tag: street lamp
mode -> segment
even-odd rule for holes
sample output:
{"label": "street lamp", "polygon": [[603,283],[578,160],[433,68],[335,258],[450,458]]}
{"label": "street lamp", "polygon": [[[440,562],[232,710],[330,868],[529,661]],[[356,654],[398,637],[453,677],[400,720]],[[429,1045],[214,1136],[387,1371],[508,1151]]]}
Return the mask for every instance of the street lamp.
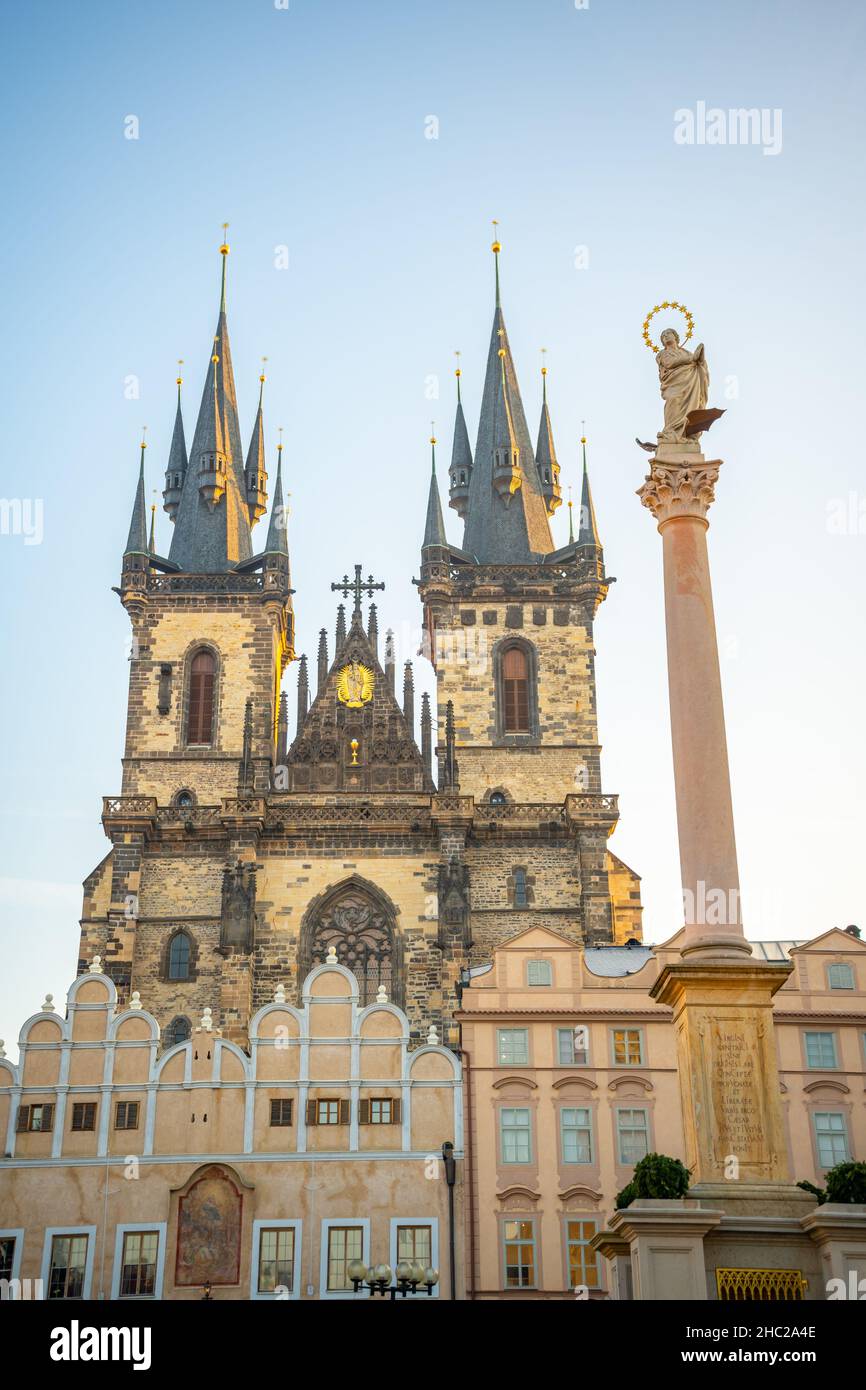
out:
{"label": "street lamp", "polygon": [[368,1268],[361,1259],[349,1262],[347,1273],[356,1294],[364,1285],[368,1288],[371,1297],[377,1294],[394,1300],[398,1293],[404,1298],[410,1293],[416,1293],[421,1286],[425,1286],[427,1294],[431,1295],[439,1279],[438,1271],[419,1262],[400,1261],[396,1268],[396,1283],[391,1283],[394,1275],[389,1265],[381,1264]]}

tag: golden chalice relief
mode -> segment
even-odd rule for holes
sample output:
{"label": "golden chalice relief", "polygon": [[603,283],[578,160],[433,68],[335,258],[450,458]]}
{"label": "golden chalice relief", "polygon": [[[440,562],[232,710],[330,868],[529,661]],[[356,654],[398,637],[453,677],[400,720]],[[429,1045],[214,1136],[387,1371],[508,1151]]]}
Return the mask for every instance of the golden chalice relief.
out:
{"label": "golden chalice relief", "polygon": [[374,686],[374,672],[357,661],[352,661],[341,669],[338,676],[337,689],[338,699],[349,708],[360,708],[372,698]]}

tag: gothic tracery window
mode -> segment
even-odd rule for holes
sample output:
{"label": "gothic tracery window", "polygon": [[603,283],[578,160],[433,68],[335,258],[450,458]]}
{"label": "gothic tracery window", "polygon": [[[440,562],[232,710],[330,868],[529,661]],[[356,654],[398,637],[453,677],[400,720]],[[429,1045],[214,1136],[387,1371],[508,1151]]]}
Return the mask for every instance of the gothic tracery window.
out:
{"label": "gothic tracery window", "polygon": [[351,886],[329,898],[307,926],[302,944],[300,979],[302,984],[309,971],[325,962],[330,948],[334,947],[338,962],[352,972],[358,981],[361,1007],[375,1002],[380,985],[384,986],[390,1002],[402,1005],[402,976],[397,959],[398,949],[393,926],[385,909],[372,895],[359,887]]}

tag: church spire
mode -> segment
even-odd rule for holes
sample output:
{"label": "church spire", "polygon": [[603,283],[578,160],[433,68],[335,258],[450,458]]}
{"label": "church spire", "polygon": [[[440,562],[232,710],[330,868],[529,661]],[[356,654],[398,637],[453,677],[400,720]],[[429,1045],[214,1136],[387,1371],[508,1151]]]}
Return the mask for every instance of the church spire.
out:
{"label": "church spire", "polygon": [[260,386],[257,411],[248,451],[245,471],[246,493],[250,526],[254,526],[267,510],[267,474],[265,464],[265,454],[263,420],[263,389],[266,378],[265,369],[267,358],[263,357],[259,382]]}
{"label": "church spire", "polygon": [[435,434],[431,434],[430,440],[431,450],[431,474],[424,537],[422,545],[422,550],[431,546],[438,547],[447,547],[447,541],[436,473],[436,460],[435,455],[436,439]]}
{"label": "church spire", "polygon": [[225,241],[220,248],[222,259],[220,311],[198,417],[175,520],[175,527],[169,558],[185,572],[208,573],[228,570],[252,556],[247,493],[226,313],[226,266],[229,247]]}
{"label": "church spire", "polygon": [[144,464],[146,441],[142,438],[140,449],[140,467],[127,542],[124,555],[134,554],[148,556],[149,552],[145,495]]}
{"label": "church spire", "polygon": [[277,471],[265,550],[265,554],[276,554],[288,556],[287,526],[288,509],[284,504],[281,473],[283,444],[281,439],[277,446],[278,458]]}
{"label": "church spire", "polygon": [[[541,369],[543,393],[543,399],[536,454],[536,463],[548,515],[552,515],[561,504],[561,489],[559,483],[560,467],[557,460],[547,400],[547,367],[544,363]],[[546,353],[546,349],[542,349],[542,354]]]}
{"label": "church spire", "polygon": [[591,489],[588,475],[586,455],[586,437],[584,434],[581,438],[583,468],[580,511],[577,545],[593,546],[599,550],[602,548],[595,513]]}
{"label": "church spire", "polygon": [[459,364],[460,352],[456,354],[458,363],[455,373],[457,388],[457,399],[450,471],[450,495],[449,504],[463,519],[466,514],[473,461],[470,443],[461,398],[461,369]]}
{"label": "church spire", "polygon": [[177,403],[175,420],[165,478],[165,487],[163,492],[164,508],[174,522],[180,501],[188,465],[181,405],[181,389],[183,382],[181,371],[184,359],[178,359],[179,372],[176,379],[177,391]]}
{"label": "church spire", "polygon": [[463,549],[480,564],[522,564],[538,562],[554,550],[547,513],[523,406],[502,310],[499,270],[500,245],[498,238],[493,244],[496,268],[496,300],[466,513]]}

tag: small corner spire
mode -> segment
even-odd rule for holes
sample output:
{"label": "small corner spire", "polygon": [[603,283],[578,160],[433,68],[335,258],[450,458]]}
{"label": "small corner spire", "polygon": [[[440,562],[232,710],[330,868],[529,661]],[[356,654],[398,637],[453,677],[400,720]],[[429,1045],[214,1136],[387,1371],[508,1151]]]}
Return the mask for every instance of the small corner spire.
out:
{"label": "small corner spire", "polygon": [[580,440],[582,451],[582,480],[579,529],[577,541],[578,545],[594,546],[601,551],[601,545],[588,473],[586,451],[587,438],[585,432],[585,422],[582,422],[583,432]]}
{"label": "small corner spire", "polygon": [[265,553],[272,554],[288,555],[287,527],[288,521],[288,508],[284,501],[281,476],[282,460],[282,426],[279,431],[277,471],[271,512],[265,549]]}
{"label": "small corner spire", "polygon": [[146,445],[146,425],[142,431],[142,437],[140,447],[140,456],[139,473],[127,542],[124,555],[133,554],[149,555],[145,493],[144,466]]}

